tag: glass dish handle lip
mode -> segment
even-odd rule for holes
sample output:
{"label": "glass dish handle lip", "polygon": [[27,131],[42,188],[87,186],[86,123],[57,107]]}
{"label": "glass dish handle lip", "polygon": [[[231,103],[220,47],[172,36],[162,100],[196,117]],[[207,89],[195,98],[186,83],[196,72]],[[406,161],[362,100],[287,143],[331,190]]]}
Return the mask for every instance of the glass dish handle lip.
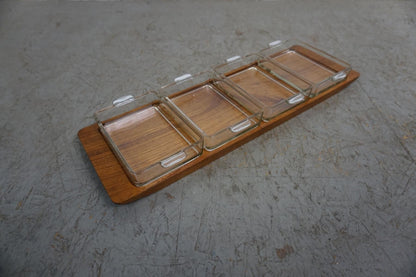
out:
{"label": "glass dish handle lip", "polygon": [[273,41],[269,43],[268,44],[269,47],[274,47],[282,43],[282,41],[280,40],[276,40],[274,41]]}
{"label": "glass dish handle lip", "polygon": [[347,73],[343,71],[341,72],[340,72],[333,76],[332,79],[334,81],[338,81],[342,80],[346,78],[347,74]]}
{"label": "glass dish handle lip", "polygon": [[236,133],[246,129],[250,126],[251,126],[251,123],[249,119],[247,119],[242,122],[238,123],[235,125],[231,127],[230,126],[230,131],[233,131],[231,132]]}
{"label": "glass dish handle lip", "polygon": [[168,168],[172,166],[177,164],[186,158],[186,153],[182,151],[180,151],[180,152],[173,155],[165,159],[160,162],[161,166],[165,168]]}
{"label": "glass dish handle lip", "polygon": [[297,95],[287,100],[288,103],[292,105],[299,103],[303,101],[304,101],[305,97],[303,94],[298,94],[300,95]]}
{"label": "glass dish handle lip", "polygon": [[133,101],[134,101],[134,97],[131,95],[124,95],[126,96],[122,96],[116,99],[112,102],[113,106],[117,106],[116,107],[122,106]]}
{"label": "glass dish handle lip", "polygon": [[226,59],[226,62],[229,63],[230,63],[239,59],[241,59],[241,56],[237,55]]}
{"label": "glass dish handle lip", "polygon": [[192,75],[187,73],[188,74],[184,74],[180,76],[175,78],[174,81],[176,83],[183,81],[192,77]]}

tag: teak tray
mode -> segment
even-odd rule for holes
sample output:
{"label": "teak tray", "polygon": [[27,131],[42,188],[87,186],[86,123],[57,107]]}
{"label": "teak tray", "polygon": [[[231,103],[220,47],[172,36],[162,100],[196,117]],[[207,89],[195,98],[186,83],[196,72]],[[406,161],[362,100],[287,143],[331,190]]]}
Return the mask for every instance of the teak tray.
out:
{"label": "teak tray", "polygon": [[185,176],[219,158],[262,134],[330,97],[337,93],[358,78],[360,74],[356,71],[352,70],[344,80],[326,90],[320,94],[303,102],[272,119],[267,122],[261,122],[259,126],[234,139],[221,147],[211,151],[204,151],[200,157],[149,183],[144,186],[138,187],[131,182],[118,160],[106,142],[99,129],[98,124],[94,124],[84,128],[79,131],[78,135],[83,146],[89,157],[101,181],[112,201],[117,204],[126,204],[153,193],[167,186]]}

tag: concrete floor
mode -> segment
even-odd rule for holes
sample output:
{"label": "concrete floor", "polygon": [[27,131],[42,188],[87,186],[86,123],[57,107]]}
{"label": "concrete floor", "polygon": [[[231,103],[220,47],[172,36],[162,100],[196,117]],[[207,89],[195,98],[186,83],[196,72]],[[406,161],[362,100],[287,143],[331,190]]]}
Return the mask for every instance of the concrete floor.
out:
{"label": "concrete floor", "polygon": [[[137,3],[118,2],[0,1],[0,173],[0,276],[159,276],[416,276],[416,2],[384,0],[303,2],[291,0],[254,2],[152,1]],[[140,94],[143,89],[156,88],[187,72],[195,73],[209,68],[227,57],[259,50],[271,40],[297,37],[348,61],[362,74],[360,79],[342,92],[202,169],[146,198],[125,206],[113,205],[106,194],[77,137],[78,130],[94,122],[92,114],[115,98],[128,93]]]}

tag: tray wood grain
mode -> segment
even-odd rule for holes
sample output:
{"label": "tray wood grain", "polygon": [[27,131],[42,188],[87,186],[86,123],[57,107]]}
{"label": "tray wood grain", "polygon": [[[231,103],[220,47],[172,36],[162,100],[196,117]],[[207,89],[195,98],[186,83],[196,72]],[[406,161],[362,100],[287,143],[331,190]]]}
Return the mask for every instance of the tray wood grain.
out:
{"label": "tray wood grain", "polygon": [[358,78],[360,74],[352,70],[345,80],[332,87],[315,97],[310,99],[281,114],[268,122],[261,122],[260,126],[252,130],[229,142],[225,145],[213,151],[204,151],[200,157],[146,185],[141,187],[134,186],[129,179],[115,156],[107,144],[99,130],[98,124],[94,124],[84,128],[79,131],[78,135],[83,146],[89,157],[101,181],[112,201],[117,204],[126,204],[153,193],[167,186],[198,169],[221,157],[235,149],[295,116],[310,108],[337,93]]}

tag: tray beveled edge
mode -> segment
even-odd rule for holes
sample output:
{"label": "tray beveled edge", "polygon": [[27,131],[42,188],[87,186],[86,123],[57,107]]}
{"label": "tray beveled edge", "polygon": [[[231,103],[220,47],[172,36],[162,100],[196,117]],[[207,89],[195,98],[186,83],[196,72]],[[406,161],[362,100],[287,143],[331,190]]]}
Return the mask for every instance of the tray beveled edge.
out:
{"label": "tray beveled edge", "polygon": [[202,167],[219,158],[275,127],[321,102],[342,90],[350,84],[360,76],[359,72],[352,70],[348,75],[346,79],[313,98],[311,98],[274,118],[267,122],[261,122],[259,126],[229,142],[225,145],[213,151],[204,151],[201,156],[187,164],[161,177],[142,187],[137,187],[132,184],[122,167],[102,136],[96,123],[89,126],[85,127],[78,132],[78,136],[94,168],[109,196],[112,201],[117,204],[126,204],[147,196],[171,184]]}

